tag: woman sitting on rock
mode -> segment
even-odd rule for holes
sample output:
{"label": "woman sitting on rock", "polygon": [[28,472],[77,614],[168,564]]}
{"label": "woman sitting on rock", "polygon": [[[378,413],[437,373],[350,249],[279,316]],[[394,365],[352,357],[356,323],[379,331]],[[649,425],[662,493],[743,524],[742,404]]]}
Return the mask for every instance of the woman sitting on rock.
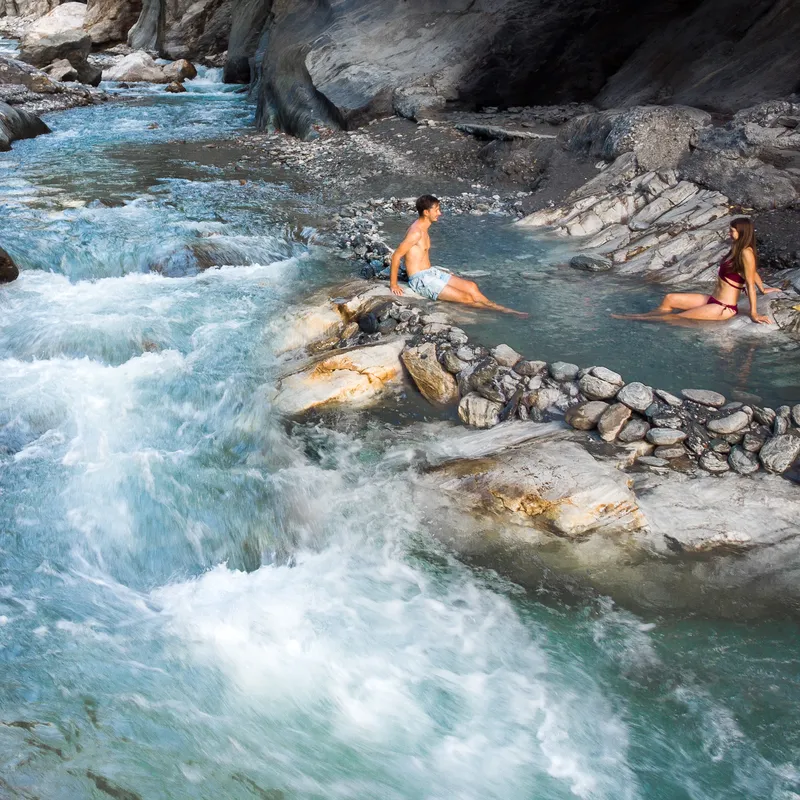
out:
{"label": "woman sitting on rock", "polygon": [[611,315],[616,318],[627,319],[662,320],[682,319],[691,320],[722,321],[731,319],[738,314],[737,304],[741,290],[746,289],[750,305],[750,319],[757,323],[770,323],[769,317],[757,313],[756,287],[764,294],[779,292],[781,289],[765,287],[758,273],[754,225],[750,219],[742,217],[732,220],[730,227],[731,249],[720,265],[715,291],[711,295],[696,293],[671,293],[666,295],[657,309],[644,314],[624,315]]}

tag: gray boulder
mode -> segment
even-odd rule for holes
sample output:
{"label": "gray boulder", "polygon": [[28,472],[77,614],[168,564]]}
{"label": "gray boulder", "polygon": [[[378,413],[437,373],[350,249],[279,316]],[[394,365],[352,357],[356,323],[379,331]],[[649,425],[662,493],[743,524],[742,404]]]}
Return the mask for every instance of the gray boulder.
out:
{"label": "gray boulder", "polygon": [[558,361],[550,364],[549,369],[550,374],[553,379],[559,382],[574,380],[577,376],[580,370],[580,369],[577,365],[565,362]]}
{"label": "gray boulder", "polygon": [[650,425],[646,421],[639,418],[633,418],[623,428],[618,437],[619,441],[623,443],[630,443],[643,440],[650,429]]}
{"label": "gray boulder", "polygon": [[588,398],[594,400],[608,400],[615,397],[620,388],[619,385],[613,384],[591,374],[587,374],[580,378],[579,383],[580,391]]}
{"label": "gray boulder", "polygon": [[560,136],[561,141],[567,148],[611,161],[626,153],[633,153],[644,171],[674,168],[697,141],[698,131],[710,124],[712,116],[697,109],[674,106],[641,106],[625,110],[602,111],[574,119],[567,123]]}
{"label": "gray boulder", "polygon": [[624,386],[619,392],[616,399],[633,410],[642,413],[653,403],[654,397],[653,391],[647,386],[639,382],[633,382]]}
{"label": "gray boulder", "polygon": [[725,403],[725,397],[719,393],[708,390],[694,389],[686,389],[681,392],[684,398],[698,404],[714,408],[721,408]]}
{"label": "gray boulder", "polygon": [[775,473],[783,473],[793,464],[800,454],[800,435],[788,434],[772,438],[766,442],[759,452],[759,459],[766,470]]}
{"label": "gray boulder", "polygon": [[11,149],[11,143],[16,140],[31,138],[50,132],[48,126],[38,117],[25,111],[16,109],[4,102],[0,102],[0,151],[6,151]]}
{"label": "gray boulder", "polygon": [[141,12],[142,6],[141,0],[87,0],[86,11],[84,26],[91,38],[93,45],[107,45],[113,43],[126,41],[127,36],[131,28],[136,22]]}
{"label": "gray boulder", "polygon": [[741,410],[737,410],[730,414],[719,418],[710,420],[707,424],[707,428],[711,433],[719,435],[732,434],[742,430],[748,426],[750,422],[750,418],[748,414]]}
{"label": "gray boulder", "polygon": [[687,437],[686,432],[678,430],[666,428],[651,428],[646,435],[646,440],[657,446],[671,446],[684,441]]}
{"label": "gray boulder", "polygon": [[492,356],[501,366],[508,367],[513,367],[522,359],[521,355],[505,344],[501,344],[492,349],[490,352]]}
{"label": "gray boulder", "polygon": [[730,466],[727,461],[722,455],[709,451],[700,455],[699,462],[701,468],[713,474],[720,474],[730,471]]}
{"label": "gray boulder", "polygon": [[459,418],[468,426],[485,429],[490,428],[498,424],[500,420],[500,414],[503,407],[501,403],[490,400],[476,393],[471,393],[461,398],[458,408]]}
{"label": "gray boulder", "polygon": [[115,65],[103,71],[103,80],[110,81],[120,81],[128,83],[140,82],[163,83],[168,83],[172,82],[165,74],[163,70],[147,52],[137,51],[125,57]]}
{"label": "gray boulder", "polygon": [[19,270],[10,255],[0,246],[0,283],[8,283],[16,280],[19,275]]}
{"label": "gray boulder", "polygon": [[758,471],[760,467],[758,459],[753,453],[748,451],[737,445],[732,448],[728,457],[728,462],[731,468],[739,474],[745,475],[749,475]]}
{"label": "gray boulder", "polygon": [[60,59],[53,62],[50,66],[46,68],[46,72],[55,80],[65,82],[74,82],[79,80],[78,72],[68,60],[64,59]]}
{"label": "gray boulder", "polygon": [[91,49],[91,38],[84,30],[67,30],[45,36],[27,37],[22,43],[20,49],[20,59],[34,66],[42,68],[59,59],[66,59],[75,66],[79,63],[85,63]]}

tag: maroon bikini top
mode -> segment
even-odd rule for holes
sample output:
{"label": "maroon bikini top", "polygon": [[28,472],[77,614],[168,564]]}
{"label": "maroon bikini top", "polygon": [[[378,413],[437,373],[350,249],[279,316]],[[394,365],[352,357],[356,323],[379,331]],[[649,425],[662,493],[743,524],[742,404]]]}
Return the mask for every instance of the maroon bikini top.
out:
{"label": "maroon bikini top", "polygon": [[718,277],[729,285],[740,290],[744,288],[745,284],[745,280],[733,267],[732,257],[728,256],[721,263],[718,273]]}

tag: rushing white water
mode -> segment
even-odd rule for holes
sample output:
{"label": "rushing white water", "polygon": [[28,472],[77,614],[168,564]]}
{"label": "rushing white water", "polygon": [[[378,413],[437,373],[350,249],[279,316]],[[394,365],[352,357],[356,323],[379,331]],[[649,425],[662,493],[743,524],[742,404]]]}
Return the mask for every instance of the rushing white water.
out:
{"label": "rushing white water", "polygon": [[[331,283],[348,268],[286,229],[300,200],[282,185],[240,180],[208,166],[201,140],[233,132],[251,112],[242,99],[214,90],[189,97],[144,96],[132,104],[77,110],[50,120],[54,135],[23,143],[3,159],[15,169],[0,180],[5,224],[2,241],[24,268],[19,281],[0,290],[0,795],[9,797],[238,798],[791,798],[799,795],[800,742],[790,723],[800,707],[793,623],[747,624],[637,618],[604,600],[565,605],[545,592],[533,598],[493,574],[462,565],[434,542],[431,522],[407,500],[411,468],[399,452],[425,429],[401,436],[377,419],[367,427],[288,426],[272,414],[266,398],[279,370],[266,325],[308,287]],[[227,267],[202,272],[198,252]]]}

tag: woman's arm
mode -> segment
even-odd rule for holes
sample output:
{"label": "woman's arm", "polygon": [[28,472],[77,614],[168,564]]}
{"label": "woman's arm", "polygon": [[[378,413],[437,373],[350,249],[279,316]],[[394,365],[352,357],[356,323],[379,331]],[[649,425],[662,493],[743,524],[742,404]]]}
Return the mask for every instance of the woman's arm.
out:
{"label": "woman's arm", "polygon": [[756,270],[756,263],[754,254],[751,248],[748,248],[743,251],[742,256],[744,265],[746,288],[747,293],[750,304],[750,316],[751,320],[757,323],[771,323],[769,317],[758,314],[757,307],[756,285],[759,284],[764,287]]}
{"label": "woman's arm", "polygon": [[782,291],[778,288],[766,287],[763,282],[758,272],[756,270],[754,278],[755,283],[762,295],[764,295]]}

